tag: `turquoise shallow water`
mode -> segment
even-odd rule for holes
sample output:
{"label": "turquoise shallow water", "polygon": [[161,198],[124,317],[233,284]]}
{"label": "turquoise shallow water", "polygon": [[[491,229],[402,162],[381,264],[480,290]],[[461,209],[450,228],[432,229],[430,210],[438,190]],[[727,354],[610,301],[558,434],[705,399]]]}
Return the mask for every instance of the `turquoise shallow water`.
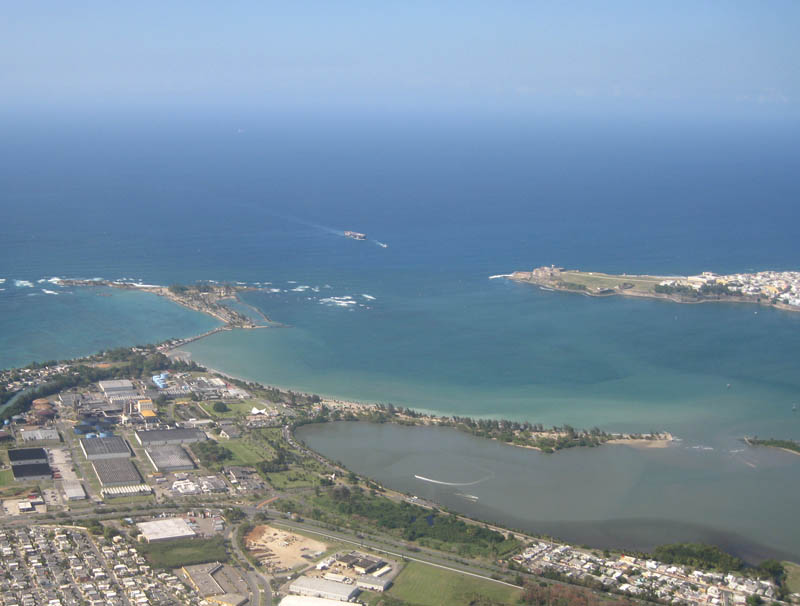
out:
{"label": "turquoise shallow water", "polygon": [[199,334],[218,325],[217,321],[203,314],[182,308],[163,298],[148,293],[104,288],[62,288],[46,283],[47,290],[60,293],[56,295],[42,293],[40,288],[25,287],[6,294],[0,304],[6,314],[0,333],[0,368],[20,366],[35,361],[72,358],[114,347],[158,342],[174,337],[183,337]]}
{"label": "turquoise shallow water", "polygon": [[669,430],[687,440],[710,445],[754,434],[800,439],[800,415],[791,411],[800,394],[795,352],[800,348],[800,315],[752,306],[723,304],[681,305],[668,302],[618,298],[590,298],[501,281],[476,280],[450,294],[434,284],[419,297],[402,296],[385,287],[367,307],[340,308],[299,301],[288,311],[284,295],[248,294],[249,300],[262,306],[275,319],[289,322],[286,328],[221,333],[188,346],[195,359],[216,368],[262,382],[356,400],[386,402],[447,414],[487,416],[626,431]]}

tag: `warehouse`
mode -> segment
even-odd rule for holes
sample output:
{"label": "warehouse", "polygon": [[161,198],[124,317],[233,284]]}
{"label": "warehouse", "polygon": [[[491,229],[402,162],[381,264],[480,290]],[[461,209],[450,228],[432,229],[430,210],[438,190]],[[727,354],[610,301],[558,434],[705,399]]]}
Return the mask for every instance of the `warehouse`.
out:
{"label": "warehouse", "polygon": [[179,445],[166,445],[149,447],[145,449],[145,454],[157,472],[168,472],[194,469],[194,464],[192,460],[183,448]]}
{"label": "warehouse", "polygon": [[60,442],[60,437],[58,431],[52,428],[37,428],[33,429],[29,428],[22,428],[20,431],[21,437],[23,442],[41,442],[45,441],[54,442]]}
{"label": "warehouse", "polygon": [[158,446],[174,444],[181,444],[198,442],[207,439],[205,432],[195,429],[174,428],[176,429],[151,430],[139,431],[135,432],[136,438],[140,445],[145,446]]}
{"label": "warehouse", "polygon": [[78,500],[82,500],[86,498],[86,493],[80,481],[63,481],[62,487],[65,497],[68,501]]}
{"label": "warehouse", "polygon": [[106,396],[117,393],[135,391],[134,384],[129,380],[124,379],[120,380],[111,380],[101,381],[97,384]]}
{"label": "warehouse", "polygon": [[149,543],[184,538],[191,538],[197,536],[184,518],[174,517],[138,523],[137,526],[145,540]]}
{"label": "warehouse", "polygon": [[132,484],[138,484],[142,482],[142,478],[136,468],[130,460],[126,458],[115,458],[111,459],[103,459],[92,461],[92,466],[100,482],[103,487],[122,486]]}
{"label": "warehouse", "polygon": [[301,596],[293,595],[293,596],[285,596],[278,606],[336,606],[341,604],[341,600],[332,600],[323,598],[307,596]]}
{"label": "warehouse", "polygon": [[80,446],[86,458],[91,461],[103,459],[126,458],[132,456],[129,447],[123,438],[118,436],[112,436],[108,437],[86,438],[80,439]]}
{"label": "warehouse", "polygon": [[356,584],[360,589],[378,592],[383,592],[391,586],[392,582],[389,578],[378,578],[370,575],[368,576],[361,576],[356,579]]}
{"label": "warehouse", "polygon": [[11,466],[38,464],[48,464],[48,457],[44,448],[22,448],[8,450],[8,456]]}
{"label": "warehouse", "polygon": [[304,577],[299,577],[289,587],[290,592],[305,596],[318,597],[345,602],[349,601],[361,592],[356,586],[318,578]]}
{"label": "warehouse", "polygon": [[47,463],[33,463],[31,464],[19,464],[12,466],[13,475],[15,480],[22,480],[26,481],[51,479],[52,475],[51,468]]}

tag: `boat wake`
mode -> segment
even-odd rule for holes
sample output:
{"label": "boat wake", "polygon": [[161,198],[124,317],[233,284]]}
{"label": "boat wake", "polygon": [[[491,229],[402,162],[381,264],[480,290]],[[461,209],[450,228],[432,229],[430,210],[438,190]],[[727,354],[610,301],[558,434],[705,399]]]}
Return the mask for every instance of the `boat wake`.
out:
{"label": "boat wake", "polygon": [[492,473],[478,480],[470,482],[462,483],[457,483],[441,481],[428,478],[415,474],[414,477],[420,480],[439,485],[459,487],[470,486],[476,485],[489,479],[492,477]]}

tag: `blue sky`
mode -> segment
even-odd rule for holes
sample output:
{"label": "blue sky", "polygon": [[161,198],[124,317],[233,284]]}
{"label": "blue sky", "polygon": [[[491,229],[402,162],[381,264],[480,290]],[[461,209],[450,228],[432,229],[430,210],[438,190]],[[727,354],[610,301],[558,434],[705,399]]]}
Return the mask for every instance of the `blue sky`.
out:
{"label": "blue sky", "polygon": [[544,111],[554,108],[658,112],[768,114],[795,117],[800,114],[800,1],[669,1],[541,2],[529,1],[391,2],[344,2],[60,2],[6,2],[0,22],[0,82],[6,107],[93,107],[386,108]]}

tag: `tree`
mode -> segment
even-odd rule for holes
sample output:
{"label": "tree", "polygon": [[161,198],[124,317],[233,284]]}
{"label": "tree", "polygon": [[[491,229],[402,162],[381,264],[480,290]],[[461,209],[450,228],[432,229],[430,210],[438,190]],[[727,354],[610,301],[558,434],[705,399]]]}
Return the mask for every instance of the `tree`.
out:
{"label": "tree", "polygon": [[221,401],[218,401],[214,403],[213,407],[212,407],[214,412],[221,413],[228,412],[229,408],[225,403]]}

